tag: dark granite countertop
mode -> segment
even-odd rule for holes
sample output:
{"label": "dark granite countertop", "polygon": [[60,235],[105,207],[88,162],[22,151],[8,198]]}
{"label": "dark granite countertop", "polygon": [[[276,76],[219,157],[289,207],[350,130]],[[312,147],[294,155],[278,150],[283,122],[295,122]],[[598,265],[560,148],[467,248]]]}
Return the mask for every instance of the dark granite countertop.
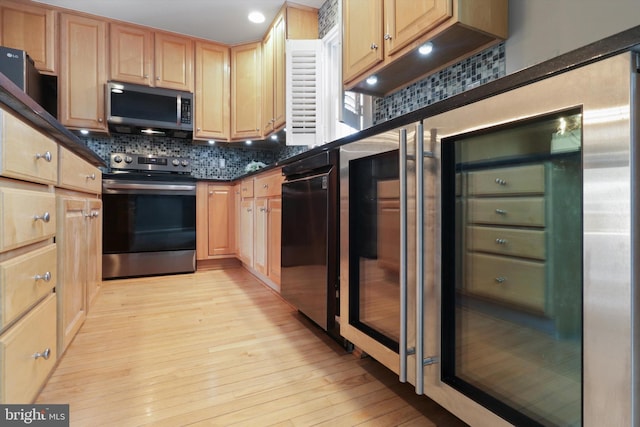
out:
{"label": "dark granite countertop", "polygon": [[0,73],[0,107],[7,110],[12,113],[21,118],[40,131],[56,140],[59,144],[73,152],[91,164],[98,166],[107,166],[103,159],[85,145],[78,137],[62,125],[62,124],[27,95],[6,76]]}

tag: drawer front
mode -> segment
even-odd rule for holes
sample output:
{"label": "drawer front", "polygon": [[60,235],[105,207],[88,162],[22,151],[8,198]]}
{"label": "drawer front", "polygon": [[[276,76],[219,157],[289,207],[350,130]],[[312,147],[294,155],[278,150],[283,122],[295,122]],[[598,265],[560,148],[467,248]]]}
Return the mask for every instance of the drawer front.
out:
{"label": "drawer front", "polygon": [[487,227],[467,227],[466,237],[468,244],[468,250],[475,251],[487,252],[501,255],[512,256],[542,260],[546,259],[545,231],[541,230],[529,230],[509,228]]}
{"label": "drawer front", "polygon": [[0,187],[0,253],[21,246],[43,240],[54,236],[56,230],[55,209],[55,194],[34,191]]}
{"label": "drawer front", "polygon": [[66,149],[60,147],[59,153],[60,159],[59,186],[64,188],[96,194],[100,194],[102,177],[101,172],[98,168],[88,163],[78,156]]}
{"label": "drawer front", "polygon": [[42,134],[20,120],[0,109],[0,174],[12,178],[53,185],[57,183],[58,171],[58,147],[56,142]]}
{"label": "drawer front", "polygon": [[240,193],[242,198],[253,197],[254,197],[254,180],[252,179],[246,179],[248,180],[243,180],[241,183]]}
{"label": "drawer front", "polygon": [[280,196],[282,192],[281,186],[284,178],[280,173],[274,173],[256,179],[254,184],[255,188],[254,193],[255,197],[265,197]]}
{"label": "drawer front", "polygon": [[0,263],[0,330],[16,319],[34,304],[48,294],[55,285],[57,276],[56,263],[56,245],[52,244],[45,247]]}
{"label": "drawer front", "polygon": [[471,254],[466,257],[466,290],[474,294],[517,306],[523,307],[543,314],[545,305],[545,264],[541,262],[528,261],[511,258],[478,254]]}
{"label": "drawer front", "polygon": [[[56,335],[56,306],[55,293],[51,295],[38,305],[0,337],[1,374],[0,379],[0,399],[1,403],[18,404],[32,403],[41,386],[54,366],[57,358]],[[48,349],[48,357],[36,357],[36,355],[44,355]]]}
{"label": "drawer front", "polygon": [[468,204],[468,208],[469,222],[477,224],[509,225],[520,226],[545,227],[545,202],[543,197],[511,197],[509,198],[495,198],[469,199]]}
{"label": "drawer front", "polygon": [[525,166],[501,168],[471,172],[468,175],[468,190],[470,195],[503,195],[526,194],[543,194],[545,190],[545,176],[543,164],[538,164]]}

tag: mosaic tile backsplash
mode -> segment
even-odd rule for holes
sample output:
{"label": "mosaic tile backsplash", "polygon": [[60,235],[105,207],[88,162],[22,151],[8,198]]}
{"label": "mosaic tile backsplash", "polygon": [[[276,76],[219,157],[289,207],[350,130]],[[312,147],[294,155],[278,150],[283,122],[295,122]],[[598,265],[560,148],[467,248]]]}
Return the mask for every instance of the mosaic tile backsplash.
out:
{"label": "mosaic tile backsplash", "polygon": [[245,166],[252,161],[262,162],[268,165],[278,161],[292,157],[307,150],[307,146],[278,146],[274,150],[244,148],[240,147],[229,147],[224,144],[218,145],[206,145],[194,144],[189,140],[171,138],[123,135],[114,134],[110,137],[82,137],[87,146],[108,162],[111,153],[118,152],[171,157],[182,157],[189,158],[192,165],[192,176],[201,179],[214,179],[231,180],[245,174]]}
{"label": "mosaic tile backsplash", "polygon": [[318,12],[318,18],[319,38],[322,39],[334,26],[338,24],[339,14],[339,0],[327,0],[320,8]]}

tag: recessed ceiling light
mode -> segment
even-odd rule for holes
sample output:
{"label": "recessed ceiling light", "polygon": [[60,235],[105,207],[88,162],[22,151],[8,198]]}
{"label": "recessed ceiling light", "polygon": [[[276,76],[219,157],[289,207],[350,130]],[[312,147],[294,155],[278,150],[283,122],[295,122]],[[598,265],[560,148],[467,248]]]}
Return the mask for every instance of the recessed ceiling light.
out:
{"label": "recessed ceiling light", "polygon": [[247,140],[246,143],[247,145],[251,145],[252,143],[252,141],[251,140]]}
{"label": "recessed ceiling light", "polygon": [[375,85],[377,82],[378,81],[377,76],[373,75],[366,79],[366,83],[369,85]]}
{"label": "recessed ceiling light", "polygon": [[265,17],[261,12],[255,11],[253,11],[249,13],[248,18],[251,22],[256,23],[261,23],[265,21]]}
{"label": "recessed ceiling light", "polygon": [[278,136],[276,134],[272,134],[274,135],[271,135],[271,139],[275,141],[279,140],[278,139]]}
{"label": "recessed ceiling light", "polygon": [[215,140],[209,140],[208,143],[209,145],[213,145],[215,144]]}
{"label": "recessed ceiling light", "polygon": [[421,55],[426,55],[430,54],[433,50],[433,44],[430,42],[428,42],[419,47],[419,49],[418,50]]}
{"label": "recessed ceiling light", "polygon": [[89,131],[85,129],[81,129],[83,130],[80,130],[80,133],[83,135],[88,135],[89,133]]}

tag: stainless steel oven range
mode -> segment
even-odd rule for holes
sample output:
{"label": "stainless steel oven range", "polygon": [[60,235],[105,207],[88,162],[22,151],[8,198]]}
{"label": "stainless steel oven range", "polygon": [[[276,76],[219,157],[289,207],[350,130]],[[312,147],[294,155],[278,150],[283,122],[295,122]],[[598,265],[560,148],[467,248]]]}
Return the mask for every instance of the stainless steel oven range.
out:
{"label": "stainless steel oven range", "polygon": [[190,175],[191,167],[188,159],[115,153],[110,156],[111,173],[103,175],[103,279],[195,272],[196,222],[196,180]]}

